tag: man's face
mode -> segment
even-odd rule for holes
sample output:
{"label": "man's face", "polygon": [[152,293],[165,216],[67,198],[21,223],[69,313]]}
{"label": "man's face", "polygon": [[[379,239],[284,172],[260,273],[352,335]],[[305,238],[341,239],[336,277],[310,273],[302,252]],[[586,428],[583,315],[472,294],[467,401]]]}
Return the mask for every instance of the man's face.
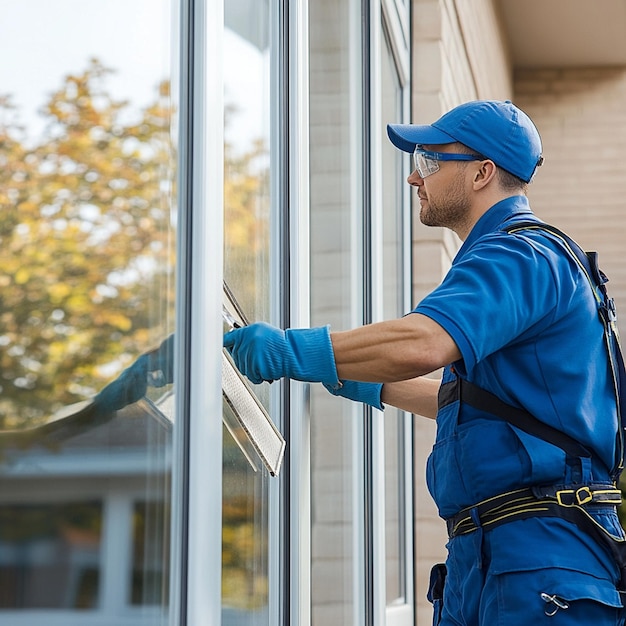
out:
{"label": "man's face", "polygon": [[[466,178],[467,162],[449,161],[439,161],[439,170],[423,179],[415,169],[409,176],[406,182],[417,188],[417,193],[420,200],[420,221],[427,226],[447,227],[455,231],[468,222],[470,207],[470,199],[466,185]],[[423,146],[425,150],[437,152],[458,153],[460,148],[457,144],[448,144],[444,145],[433,145]]]}

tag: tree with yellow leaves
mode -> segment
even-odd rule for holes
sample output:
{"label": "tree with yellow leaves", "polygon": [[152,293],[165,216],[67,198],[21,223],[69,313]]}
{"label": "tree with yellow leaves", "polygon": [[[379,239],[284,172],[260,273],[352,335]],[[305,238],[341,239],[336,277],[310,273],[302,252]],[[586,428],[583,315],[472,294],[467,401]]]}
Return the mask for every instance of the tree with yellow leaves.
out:
{"label": "tree with yellow leaves", "polygon": [[108,70],[94,59],[83,73],[67,76],[61,88],[51,96],[44,109],[48,126],[37,145],[28,148],[18,139],[19,129],[12,116],[9,99],[0,100],[0,212],[0,425],[7,427],[33,423],[63,406],[93,395],[140,353],[158,344],[173,327],[175,249],[174,212],[175,155],[170,137],[172,114],[167,83],[161,84],[155,103],[143,111],[139,123],[129,124],[122,121],[126,103],[113,101],[105,89]]}

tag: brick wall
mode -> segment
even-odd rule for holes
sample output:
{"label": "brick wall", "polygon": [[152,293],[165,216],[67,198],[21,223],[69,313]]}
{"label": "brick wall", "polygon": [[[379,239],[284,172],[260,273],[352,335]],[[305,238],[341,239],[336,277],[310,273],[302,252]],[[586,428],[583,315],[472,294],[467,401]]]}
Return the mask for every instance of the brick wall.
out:
{"label": "brick wall", "polygon": [[515,73],[515,102],[528,113],[535,122],[542,136],[545,160],[528,192],[534,211],[543,219],[565,230],[585,248],[599,251],[602,268],[610,279],[609,288],[622,314],[619,324],[622,336],[626,335],[626,264],[624,255],[626,206],[626,68],[599,68],[521,70]]}

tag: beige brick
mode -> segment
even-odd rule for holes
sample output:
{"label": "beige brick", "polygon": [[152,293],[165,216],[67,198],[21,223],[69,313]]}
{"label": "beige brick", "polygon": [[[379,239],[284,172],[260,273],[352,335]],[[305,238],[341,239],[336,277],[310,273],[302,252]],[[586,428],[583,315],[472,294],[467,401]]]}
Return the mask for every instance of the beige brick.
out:
{"label": "beige brick", "polygon": [[415,74],[419,76],[420,86],[420,92],[436,92],[440,90],[442,69],[442,51],[440,41],[434,40],[429,40],[425,41],[416,41],[414,48],[414,54]]}
{"label": "beige brick", "polygon": [[354,532],[354,527],[351,523],[339,524],[325,524],[319,523],[314,526],[312,534],[312,550],[314,559],[335,559],[341,554],[347,561],[353,558],[352,551]]}
{"label": "beige brick", "polygon": [[414,94],[413,103],[412,122],[416,124],[429,124],[438,118],[442,114],[443,108],[441,94],[439,90],[430,93],[420,90],[418,93]]}
{"label": "beige brick", "polygon": [[329,603],[324,605],[314,605],[312,608],[312,626],[337,626],[354,623],[353,610],[352,604],[346,603]]}
{"label": "beige brick", "polygon": [[[585,247],[599,251],[601,265],[610,278],[609,288],[620,310],[626,310],[626,274],[623,261],[623,243],[626,234],[623,201],[626,191],[626,167],[621,157],[626,149],[626,68],[570,68],[566,70],[517,72],[515,78],[516,101],[534,119],[542,136],[546,161],[529,190],[529,197],[537,214],[565,230]],[[552,88],[541,93],[535,86],[551,79]],[[623,314],[619,320],[621,332],[625,331]]]}
{"label": "beige brick", "polygon": [[329,603],[335,603],[340,605],[342,600],[349,598],[351,581],[345,579],[343,569],[337,559],[318,559],[314,561],[312,568],[312,581],[314,585],[316,604],[323,605]]}
{"label": "beige brick", "polygon": [[413,34],[416,39],[420,41],[436,40],[440,39],[441,33],[441,15],[440,4],[438,0],[415,0],[413,14]]}

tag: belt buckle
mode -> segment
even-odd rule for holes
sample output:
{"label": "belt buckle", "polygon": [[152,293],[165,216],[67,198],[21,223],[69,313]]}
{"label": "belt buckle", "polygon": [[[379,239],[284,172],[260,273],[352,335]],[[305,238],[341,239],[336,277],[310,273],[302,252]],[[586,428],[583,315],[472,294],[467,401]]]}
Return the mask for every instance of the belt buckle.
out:
{"label": "belt buckle", "polygon": [[[555,495],[559,505],[566,506],[584,505],[593,501],[593,494],[589,486],[584,486],[576,490],[570,489],[557,491]],[[569,496],[568,500],[564,501],[564,496]]]}
{"label": "belt buckle", "polygon": [[[583,505],[588,503],[593,500],[593,495],[590,488],[588,486],[584,486],[577,490],[575,494],[578,505]],[[582,497],[581,495],[582,492]]]}
{"label": "belt buckle", "polygon": [[[574,502],[573,497],[577,492],[568,488],[567,490],[562,490],[556,491],[555,495],[557,502],[560,506],[573,506]],[[570,496],[570,500],[567,502],[563,501],[563,496]]]}

